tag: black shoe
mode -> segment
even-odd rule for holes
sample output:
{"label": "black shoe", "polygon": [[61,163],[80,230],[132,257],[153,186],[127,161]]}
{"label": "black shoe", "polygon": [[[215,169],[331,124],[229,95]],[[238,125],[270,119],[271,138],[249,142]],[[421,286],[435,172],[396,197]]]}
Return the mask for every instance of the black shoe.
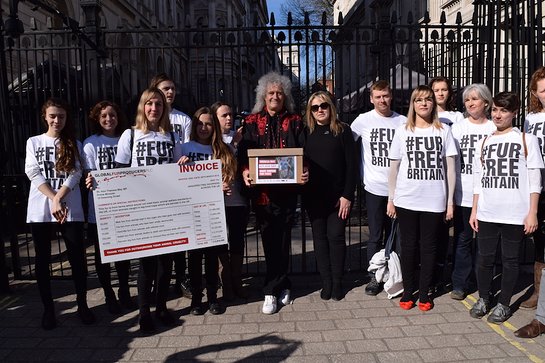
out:
{"label": "black shoe", "polygon": [[176,319],[168,309],[157,311],[155,313],[156,317],[162,324],[166,326],[170,326],[174,324],[176,320]]}
{"label": "black shoe", "polygon": [[140,331],[143,333],[151,333],[155,331],[155,325],[151,316],[148,312],[147,314],[141,315],[140,316],[139,321]]}
{"label": "black shoe", "polygon": [[94,315],[90,309],[86,306],[82,305],[78,307],[77,312],[83,324],[88,325],[94,324],[96,320]]}
{"label": "black shoe", "polygon": [[333,283],[332,287],[331,298],[335,301],[339,301],[343,299],[344,297],[344,295],[342,285],[341,283]]}
{"label": "black shoe", "polygon": [[331,289],[327,290],[324,286],[320,292],[320,298],[323,300],[330,300],[332,296],[331,291]]}
{"label": "black shoe", "polygon": [[321,291],[320,292],[320,298],[323,300],[327,300],[331,299],[332,289],[332,282],[331,278],[324,278],[326,279],[322,279],[322,284],[323,286]]}
{"label": "black shoe", "polygon": [[179,288],[178,291],[181,296],[191,299],[192,297],[191,287],[189,279],[186,278],[181,281],[176,283],[176,284]]}
{"label": "black shoe", "polygon": [[55,315],[54,308],[50,307],[52,308],[46,308],[43,313],[42,318],[41,325],[44,330],[51,330],[55,328],[56,328],[57,324]]}
{"label": "black shoe", "polygon": [[136,309],[137,307],[135,303],[133,301],[130,295],[129,289],[121,289],[121,287],[118,291],[118,300],[120,305],[124,308],[131,311]]}
{"label": "black shoe", "polygon": [[122,311],[122,309],[119,303],[115,297],[116,296],[112,296],[114,297],[106,298],[106,305],[108,310],[110,314],[117,315],[121,313]]}
{"label": "black shoe", "polygon": [[375,296],[379,294],[382,290],[382,284],[378,282],[374,276],[373,276],[371,280],[367,285],[365,288],[365,293],[366,295]]}
{"label": "black shoe", "polygon": [[220,304],[216,301],[217,302],[210,302],[209,305],[209,310],[211,314],[216,315],[222,314],[222,308]]}
{"label": "black shoe", "polygon": [[206,312],[205,311],[203,307],[202,304],[194,305],[192,303],[190,313],[192,315],[202,315]]}

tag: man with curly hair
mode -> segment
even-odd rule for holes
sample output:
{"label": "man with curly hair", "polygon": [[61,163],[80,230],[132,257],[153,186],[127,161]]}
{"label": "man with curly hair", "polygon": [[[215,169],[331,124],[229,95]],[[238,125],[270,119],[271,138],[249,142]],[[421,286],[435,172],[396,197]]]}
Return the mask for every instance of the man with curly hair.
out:
{"label": "man with curly hair", "polygon": [[[304,130],[302,121],[300,116],[294,113],[294,102],[291,93],[291,81],[285,76],[272,72],[261,77],[256,88],[256,102],[251,114],[244,121],[244,134],[239,146],[238,152],[242,168],[243,176],[246,186],[251,187],[252,201],[261,233],[266,263],[266,273],[263,291],[265,298],[262,310],[264,314],[272,314],[276,312],[278,302],[284,305],[291,303],[290,291],[291,283],[287,275],[289,267],[289,255],[291,240],[291,230],[293,223],[297,200],[297,186],[283,185],[264,185],[254,186],[248,168],[247,149],[268,149],[302,147],[304,142]],[[308,180],[308,171],[303,172],[303,181]]]}

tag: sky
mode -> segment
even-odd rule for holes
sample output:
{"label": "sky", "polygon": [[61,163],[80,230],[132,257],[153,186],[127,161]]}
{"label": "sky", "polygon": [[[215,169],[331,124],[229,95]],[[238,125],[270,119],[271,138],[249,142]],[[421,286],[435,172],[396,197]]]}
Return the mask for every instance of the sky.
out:
{"label": "sky", "polygon": [[267,0],[268,14],[270,17],[270,13],[274,11],[275,17],[277,20],[280,13],[281,5],[286,2],[282,0]]}

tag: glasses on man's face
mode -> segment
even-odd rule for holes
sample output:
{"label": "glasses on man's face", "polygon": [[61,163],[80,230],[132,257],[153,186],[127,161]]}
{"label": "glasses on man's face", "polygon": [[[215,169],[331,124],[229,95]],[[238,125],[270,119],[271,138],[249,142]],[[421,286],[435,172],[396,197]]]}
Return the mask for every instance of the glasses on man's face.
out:
{"label": "glasses on man's face", "polygon": [[433,103],[433,98],[431,97],[427,97],[425,98],[418,98],[414,99],[414,103],[419,104],[429,103]]}
{"label": "glasses on man's face", "polygon": [[311,106],[311,110],[312,112],[316,112],[320,109],[325,110],[329,109],[330,105],[328,103],[324,102],[324,103],[317,105],[313,105]]}

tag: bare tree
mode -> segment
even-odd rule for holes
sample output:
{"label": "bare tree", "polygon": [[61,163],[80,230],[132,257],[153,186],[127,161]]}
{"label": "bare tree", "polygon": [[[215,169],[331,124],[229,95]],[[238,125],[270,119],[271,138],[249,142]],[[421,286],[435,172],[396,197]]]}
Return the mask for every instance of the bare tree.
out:
{"label": "bare tree", "polygon": [[304,25],[305,11],[309,13],[310,24],[314,25],[321,24],[323,14],[325,11],[327,24],[333,24],[333,5],[334,1],[330,0],[288,0],[283,4],[281,6],[281,14],[275,14],[277,17],[277,24],[287,24],[288,13],[291,12],[294,25]]}

